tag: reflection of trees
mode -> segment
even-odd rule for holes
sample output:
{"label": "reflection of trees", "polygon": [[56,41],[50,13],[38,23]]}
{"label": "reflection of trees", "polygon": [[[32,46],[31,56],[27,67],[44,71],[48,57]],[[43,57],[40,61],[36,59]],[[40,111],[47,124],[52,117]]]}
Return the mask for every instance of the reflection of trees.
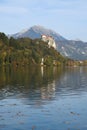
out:
{"label": "reflection of trees", "polygon": [[62,76],[61,76],[60,80],[59,80],[56,82],[56,86],[60,86],[58,87],[60,88],[57,87],[56,92],[57,90],[57,94],[60,96],[61,95],[68,95],[66,96],[71,95],[79,95],[86,91],[87,91],[87,79],[86,81],[87,73],[87,67],[80,67],[72,68],[74,67],[70,67],[65,69],[65,74],[64,72]]}
{"label": "reflection of trees", "polygon": [[[46,97],[49,98],[53,97],[53,94],[55,90],[55,80],[58,78],[60,78],[62,72],[61,69],[56,68],[56,71],[54,71],[54,68],[49,68],[51,67],[45,68],[43,68],[43,74],[42,76],[41,68],[39,67],[28,67],[28,66],[25,68],[21,67],[23,68],[12,68],[8,66],[9,67],[3,67],[3,69],[0,69],[0,93],[4,93],[3,94],[5,97],[5,93],[3,92],[7,92],[7,96],[9,96],[9,93],[14,95],[19,94],[21,94],[21,96],[25,96],[24,97],[32,99],[35,98],[35,94],[37,96],[39,96],[39,98],[43,98],[45,99]],[[3,91],[4,90],[6,91]]]}
{"label": "reflection of trees", "polygon": [[87,70],[86,66],[85,68],[80,67],[76,68],[65,68],[67,69],[60,67],[44,67],[42,68],[33,66],[31,67],[28,66],[24,68],[23,67],[19,68],[14,68],[7,66],[9,67],[6,67],[0,68],[0,94],[2,98],[5,98],[7,96],[15,96],[17,95],[24,98],[28,99],[27,102],[30,101],[37,99],[39,100],[43,100],[47,99],[51,100],[55,98],[55,96],[59,96],[61,94],[69,93],[74,92],[74,93],[79,91],[87,86],[87,82],[86,80],[87,74]]}

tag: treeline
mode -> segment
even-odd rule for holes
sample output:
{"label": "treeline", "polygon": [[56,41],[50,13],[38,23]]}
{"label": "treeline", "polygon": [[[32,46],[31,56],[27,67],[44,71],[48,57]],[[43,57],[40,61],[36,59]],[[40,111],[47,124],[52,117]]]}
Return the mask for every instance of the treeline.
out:
{"label": "treeline", "polygon": [[77,63],[72,60],[65,58],[53,48],[51,47],[50,49],[47,44],[47,43],[44,42],[40,39],[35,39],[33,40],[29,38],[23,38],[15,39],[12,37],[8,38],[4,33],[0,33],[0,65],[4,65],[11,64],[18,66],[19,65],[32,65],[30,64],[40,65],[41,63],[42,58],[44,58],[44,65],[50,66],[51,65],[73,65]]}

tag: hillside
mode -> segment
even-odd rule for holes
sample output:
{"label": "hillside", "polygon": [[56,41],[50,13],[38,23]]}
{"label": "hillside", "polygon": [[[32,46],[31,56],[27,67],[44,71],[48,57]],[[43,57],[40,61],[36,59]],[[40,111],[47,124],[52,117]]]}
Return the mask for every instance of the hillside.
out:
{"label": "hillside", "polygon": [[0,65],[12,64],[17,66],[20,65],[31,65],[29,64],[41,65],[41,61],[43,57],[44,59],[44,65],[50,66],[54,64],[55,65],[67,64],[68,60],[69,62],[72,61],[68,59],[63,57],[63,56],[52,47],[49,48],[47,43],[42,41],[41,39],[33,39],[33,40],[29,38],[23,38],[15,39],[11,37],[9,40],[8,38],[4,33],[0,33]]}
{"label": "hillside", "polygon": [[12,36],[15,38],[22,38],[27,37],[33,39],[37,38],[41,38],[42,33],[43,34],[51,36],[55,39],[56,44],[57,48],[57,51],[61,53],[60,54],[69,58],[76,60],[87,60],[87,42],[80,41],[70,40],[67,39],[62,36],[58,33],[57,33],[54,31],[50,29],[48,29],[42,26],[34,25],[36,26],[31,27],[28,29],[22,31],[18,33],[11,35]]}

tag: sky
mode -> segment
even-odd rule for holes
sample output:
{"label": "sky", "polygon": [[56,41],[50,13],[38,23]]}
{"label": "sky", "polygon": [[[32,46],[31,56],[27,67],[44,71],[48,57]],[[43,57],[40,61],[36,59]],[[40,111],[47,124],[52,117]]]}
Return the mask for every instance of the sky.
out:
{"label": "sky", "polygon": [[64,37],[70,40],[70,39],[75,40],[82,40],[87,42],[87,0],[0,0],[0,32],[4,32],[6,34],[13,34],[18,32],[24,29],[30,28],[32,26],[36,25],[40,25],[45,27],[49,29],[51,29],[55,31]]}

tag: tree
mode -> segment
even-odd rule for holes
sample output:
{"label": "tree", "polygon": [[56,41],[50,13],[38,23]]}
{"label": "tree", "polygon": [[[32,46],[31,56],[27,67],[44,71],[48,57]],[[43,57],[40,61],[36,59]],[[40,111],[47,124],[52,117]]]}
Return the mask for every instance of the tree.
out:
{"label": "tree", "polygon": [[3,43],[4,44],[8,46],[9,46],[9,40],[7,36],[3,33],[0,33],[0,39]]}

